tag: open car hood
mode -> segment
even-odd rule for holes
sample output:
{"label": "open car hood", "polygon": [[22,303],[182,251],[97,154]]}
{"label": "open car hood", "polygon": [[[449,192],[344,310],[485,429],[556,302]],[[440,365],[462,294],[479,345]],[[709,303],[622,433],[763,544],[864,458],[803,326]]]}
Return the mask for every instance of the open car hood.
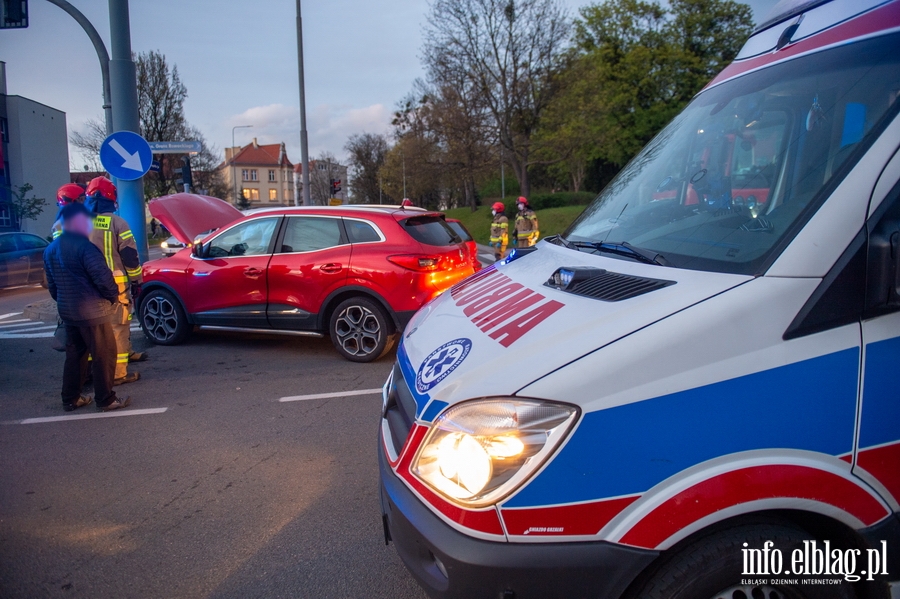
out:
{"label": "open car hood", "polygon": [[186,245],[192,244],[197,235],[229,224],[244,216],[240,211],[230,204],[218,198],[194,194],[178,193],[153,199],[149,203],[150,214],[161,222],[175,238]]}

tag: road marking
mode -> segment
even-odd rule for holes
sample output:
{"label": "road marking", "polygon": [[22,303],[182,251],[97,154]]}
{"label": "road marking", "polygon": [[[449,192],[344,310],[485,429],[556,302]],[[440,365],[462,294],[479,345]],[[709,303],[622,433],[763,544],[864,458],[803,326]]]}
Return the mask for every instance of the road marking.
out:
{"label": "road marking", "polygon": [[21,323],[27,323],[29,324],[35,322],[28,319],[14,319],[12,320],[6,321],[2,324],[0,324],[0,328],[7,328],[27,326],[27,325]]}
{"label": "road marking", "polygon": [[289,402],[322,399],[345,397],[382,394],[382,388],[375,388],[377,389],[372,389],[349,391],[324,393],[305,395],[283,397],[279,399],[279,402]]}
{"label": "road marking", "polygon": [[155,414],[166,412],[168,408],[164,407],[162,408],[136,409],[134,410],[128,409],[118,410],[110,412],[99,412],[91,414],[84,414],[69,416],[59,416],[35,418],[31,418],[17,421],[18,424],[33,424],[59,422],[81,420],[133,416]]}
{"label": "road marking", "polygon": [[22,315],[22,312],[12,312],[14,313],[9,313],[2,315],[0,315],[0,320],[4,320],[11,317],[16,316]]}

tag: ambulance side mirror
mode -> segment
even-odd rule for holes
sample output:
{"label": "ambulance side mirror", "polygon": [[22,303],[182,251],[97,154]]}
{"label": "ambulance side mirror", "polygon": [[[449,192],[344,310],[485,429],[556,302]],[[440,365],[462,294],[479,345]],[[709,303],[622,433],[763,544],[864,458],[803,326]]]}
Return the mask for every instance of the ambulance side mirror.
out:
{"label": "ambulance side mirror", "polygon": [[882,313],[900,310],[900,219],[888,219],[881,220],[869,236],[869,243],[868,276],[866,305],[866,313]]}

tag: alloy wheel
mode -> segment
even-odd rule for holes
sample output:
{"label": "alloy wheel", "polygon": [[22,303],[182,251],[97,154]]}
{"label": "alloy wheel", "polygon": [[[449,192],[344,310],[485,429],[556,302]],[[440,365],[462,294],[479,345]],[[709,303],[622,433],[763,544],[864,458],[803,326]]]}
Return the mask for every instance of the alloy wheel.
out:
{"label": "alloy wheel", "polygon": [[164,296],[157,295],[147,299],[142,310],[143,324],[146,331],[157,341],[163,342],[170,341],[176,336],[178,329],[178,314],[172,302]]}
{"label": "alloy wheel", "polygon": [[334,331],[341,346],[350,356],[368,356],[377,350],[383,334],[382,328],[378,318],[370,309],[359,305],[352,305],[347,307],[340,313],[335,322]]}

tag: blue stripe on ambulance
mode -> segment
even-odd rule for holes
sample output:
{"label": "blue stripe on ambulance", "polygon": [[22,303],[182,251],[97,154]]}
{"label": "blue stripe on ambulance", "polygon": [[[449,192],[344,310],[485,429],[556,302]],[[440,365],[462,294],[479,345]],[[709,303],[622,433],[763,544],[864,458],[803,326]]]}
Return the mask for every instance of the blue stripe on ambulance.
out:
{"label": "blue stripe on ambulance", "polygon": [[398,350],[398,361],[403,376],[416,403],[416,417],[428,422],[433,421],[448,404],[445,402],[437,400],[432,401],[429,395],[420,393],[415,389],[416,371],[412,365],[405,348],[401,340]]}
{"label": "blue stripe on ambulance", "polygon": [[861,422],[859,440],[859,448],[865,448],[900,440],[900,402],[898,400],[898,390],[900,390],[900,338],[891,338],[866,345],[865,371]]}
{"label": "blue stripe on ambulance", "polygon": [[840,455],[852,452],[858,389],[859,348],[852,348],[812,359],[672,394],[586,414],[570,440],[539,475],[506,503],[504,507],[527,507],[593,500],[641,493],[685,469],[710,459],[737,452],[771,448],[791,448]]}

